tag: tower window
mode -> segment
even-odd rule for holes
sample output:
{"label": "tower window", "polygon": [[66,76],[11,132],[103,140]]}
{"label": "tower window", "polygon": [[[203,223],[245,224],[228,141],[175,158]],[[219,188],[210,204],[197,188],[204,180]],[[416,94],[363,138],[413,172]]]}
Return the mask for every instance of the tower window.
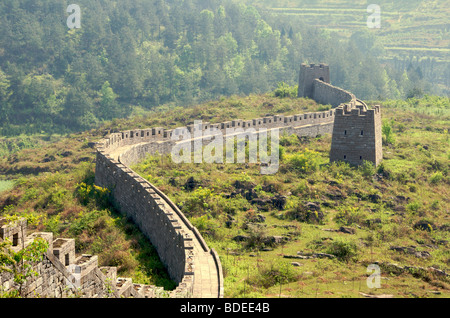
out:
{"label": "tower window", "polygon": [[17,233],[15,234],[13,234],[13,245],[11,246],[18,246],[19,242],[19,234]]}
{"label": "tower window", "polygon": [[364,134],[364,131],[362,129],[361,131],[361,136],[365,135]]}
{"label": "tower window", "polygon": [[360,156],[360,160],[362,160],[362,156]]}
{"label": "tower window", "polygon": [[348,156],[344,155],[344,159],[347,159],[347,157]]}
{"label": "tower window", "polygon": [[347,130],[345,130],[344,133],[344,135],[347,135]]}

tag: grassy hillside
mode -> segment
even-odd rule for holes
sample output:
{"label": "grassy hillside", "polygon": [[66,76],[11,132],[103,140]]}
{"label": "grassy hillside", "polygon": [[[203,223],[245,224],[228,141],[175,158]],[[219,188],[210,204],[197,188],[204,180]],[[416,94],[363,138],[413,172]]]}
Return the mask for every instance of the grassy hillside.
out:
{"label": "grassy hillside", "polygon": [[[286,136],[282,138],[282,161],[279,173],[272,176],[260,176],[258,166],[249,164],[198,165],[176,165],[167,157],[150,157],[134,168],[173,199],[202,233],[210,246],[218,250],[224,270],[225,297],[364,297],[359,293],[405,297],[449,297],[450,282],[437,273],[419,269],[432,267],[449,272],[450,262],[449,245],[449,140],[450,104],[448,98],[428,96],[421,99],[387,101],[383,103],[384,135],[384,163],[376,169],[369,165],[358,168],[329,163],[328,154],[331,138],[327,135],[315,139]],[[111,131],[143,127],[175,127],[188,124],[197,119],[216,122],[238,118],[244,119],[279,113],[292,114],[325,108],[308,99],[278,98],[268,94],[227,98],[186,109],[162,107],[151,112],[143,112],[127,120],[114,120],[100,129],[69,136],[34,136],[26,143],[23,137],[4,139],[11,146],[5,149],[0,161],[2,180],[0,194],[0,215],[10,217],[17,215],[27,217],[31,230],[52,231],[55,236],[76,238],[77,253],[98,253],[101,265],[119,266],[119,275],[131,277],[137,282],[156,284],[170,289],[174,287],[153,249],[134,226],[112,209],[106,201],[107,190],[95,187],[93,181],[95,152],[91,144]],[[382,271],[381,289],[368,289],[366,284],[368,264],[379,263]]]}
{"label": "grassy hillside", "polygon": [[[358,168],[342,164],[329,164],[330,135],[314,139],[285,136],[281,140],[283,157],[279,173],[273,176],[261,176],[258,165],[244,164],[174,164],[169,157],[152,156],[133,168],[169,195],[198,228],[211,246],[218,250],[224,268],[226,297],[362,297],[361,293],[371,295],[391,295],[395,297],[424,297],[449,296],[450,281],[421,268],[433,267],[448,270],[450,263],[448,244],[450,227],[448,206],[449,164],[450,157],[448,127],[450,106],[447,100],[429,98],[419,101],[387,102],[384,109],[385,131],[390,128],[392,134],[385,134],[384,161],[376,170],[370,163]],[[366,284],[367,266],[376,262],[382,267],[381,289],[369,289]],[[424,108],[433,108],[428,114],[424,115]],[[414,107],[415,102],[423,107]]]}

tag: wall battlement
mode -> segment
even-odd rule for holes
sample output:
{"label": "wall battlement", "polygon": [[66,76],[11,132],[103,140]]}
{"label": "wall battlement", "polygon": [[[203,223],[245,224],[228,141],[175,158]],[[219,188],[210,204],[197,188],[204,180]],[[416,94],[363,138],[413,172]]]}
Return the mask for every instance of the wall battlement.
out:
{"label": "wall battlement", "polygon": [[[203,145],[208,144],[208,138],[219,131],[224,138],[235,133],[233,129],[248,129],[252,131],[278,129],[283,133],[314,137],[332,132],[332,142],[329,161],[346,161],[352,164],[360,164],[366,159],[378,165],[382,157],[381,136],[381,111],[379,106],[369,110],[365,103],[359,100],[351,93],[330,84],[329,69],[327,64],[311,65],[302,64],[299,81],[299,97],[310,97],[322,104],[330,104],[335,108],[325,111],[291,115],[278,115],[246,120],[237,119],[220,123],[205,123],[195,128],[193,124],[176,129],[165,129],[161,127],[129,130],[110,134],[96,144],[97,153],[95,177],[96,185],[110,189],[112,204],[122,213],[128,215],[155,247],[171,278],[179,284],[176,290],[166,294],[170,297],[196,297],[219,298],[224,296],[222,267],[217,252],[209,248],[199,232],[189,221],[179,209],[163,192],[133,171],[130,166],[139,162],[148,154],[169,154],[177,143],[188,142],[192,145],[200,137]],[[114,269],[105,271],[102,277],[96,269],[98,265],[95,257],[90,256],[75,260],[72,252],[73,244],[68,241],[48,239],[52,242],[52,253],[47,253],[46,257],[62,274],[70,278],[70,274],[65,271],[65,263],[75,263],[79,271],[95,271],[95,276],[85,280],[86,284],[104,286],[104,283],[93,283],[98,279],[104,282],[103,276],[112,278],[116,283],[115,295],[124,295],[128,297],[158,297],[156,290],[161,294],[161,289],[141,285],[133,284],[130,279],[114,277]],[[192,134],[199,127],[201,136],[179,141],[183,130]],[[104,295],[103,287],[94,290],[88,290],[85,295],[97,296]],[[14,231],[0,229],[0,234],[17,235]],[[49,293],[50,297],[71,296],[67,295]],[[80,261],[90,262],[83,267],[79,265]],[[16,236],[15,243],[21,242]],[[62,279],[56,287],[62,284]]]}
{"label": "wall battlement", "polygon": [[351,93],[338,87],[331,85],[329,79],[329,68],[323,64],[317,65],[312,64],[310,65],[302,64],[300,68],[300,72],[298,96],[311,98],[321,104],[330,104],[335,110],[332,141],[330,156],[330,161],[344,161],[354,165],[359,165],[366,161],[370,161],[377,166],[382,159],[381,128],[381,110],[379,105],[370,110],[365,103],[357,98]]}
{"label": "wall battlement", "polygon": [[[187,294],[196,297],[223,297],[223,276],[219,257],[213,249],[209,249],[206,243],[198,231],[187,219],[174,203],[158,189],[128,167],[144,159],[148,153],[169,154],[176,143],[188,142],[193,144],[195,140],[178,140],[183,130],[191,133],[195,132],[194,128],[201,130],[202,146],[209,142],[208,137],[219,131],[225,138],[236,129],[255,131],[262,129],[280,129],[281,133],[295,134],[314,137],[323,134],[332,132],[334,117],[334,110],[327,111],[299,114],[290,116],[278,115],[246,120],[237,119],[220,123],[203,123],[195,127],[191,125],[174,129],[157,128],[130,130],[111,134],[97,143],[96,184],[110,189],[112,203],[122,213],[130,217],[150,240],[157,250],[161,260],[166,266],[172,279],[178,283],[180,288],[188,289]],[[209,268],[213,282],[206,283],[197,278],[199,274],[199,264],[206,262],[213,265]],[[210,291],[201,293],[198,291],[206,288]],[[210,260],[202,261],[202,257]]]}
{"label": "wall battlement", "polygon": [[[347,118],[354,118],[354,128],[366,132],[365,139],[358,139],[364,150],[378,147],[375,142],[369,145],[365,141],[372,135],[378,141],[378,126],[374,124],[375,119],[381,116],[379,106],[372,110],[363,102],[359,100],[351,93],[329,84],[329,65],[309,65],[302,64],[300,75],[299,95],[312,98],[322,104],[329,104],[337,108],[326,111],[292,115],[278,115],[246,120],[237,119],[220,123],[203,123],[199,125],[190,124],[185,127],[167,130],[161,127],[126,131],[112,134],[97,144],[98,154],[96,174],[96,184],[112,189],[113,202],[118,209],[132,218],[155,246],[174,280],[182,282],[188,270],[177,265],[180,259],[185,259],[187,248],[176,248],[159,241],[168,234],[176,238],[177,232],[166,227],[164,236],[160,230],[165,228],[149,224],[158,221],[149,217],[145,218],[138,211],[155,209],[158,216],[158,206],[165,205],[172,215],[178,218],[177,229],[191,233],[192,243],[201,245],[201,250],[190,249],[190,259],[194,269],[197,260],[202,253],[207,253],[209,257],[216,255],[214,262],[219,283],[215,295],[219,289],[219,298],[223,292],[223,281],[220,262],[215,251],[210,251],[197,229],[191,225],[178,208],[158,189],[141,178],[137,187],[144,184],[158,195],[144,202],[137,196],[130,197],[128,187],[124,188],[123,183],[129,184],[126,175],[135,176],[134,172],[128,167],[142,160],[149,153],[169,154],[177,143],[188,142],[193,147],[195,140],[201,138],[202,146],[208,143],[208,137],[219,131],[225,139],[235,129],[279,129],[280,133],[295,134],[299,136],[315,136],[327,133],[333,133],[332,151],[330,153],[330,160],[346,160],[352,163],[357,161],[349,161],[346,155],[342,156],[338,151],[352,146],[347,140],[354,133],[349,131],[342,143],[334,137],[335,133],[342,125],[348,127],[352,125]],[[191,292],[200,285],[195,270],[191,273],[193,282]],[[378,163],[380,156],[364,155],[364,159]],[[188,140],[180,140],[185,133],[194,134]],[[200,137],[194,133],[200,131]],[[112,176],[111,171],[117,172]],[[336,120],[337,113],[340,119]],[[149,225],[152,230],[148,230]]]}
{"label": "wall battlement", "polygon": [[[10,223],[4,218],[0,218],[0,241],[8,239],[11,243],[11,249],[16,253],[27,247],[37,238],[45,239],[49,246],[43,257],[42,261],[33,265],[33,269],[39,275],[29,277],[22,287],[22,297],[29,298],[41,297],[60,298],[74,297],[89,298],[119,298],[123,297],[146,298],[164,297],[165,293],[162,288],[150,285],[134,284],[130,278],[117,277],[117,267],[100,267],[98,263],[98,256],[85,254],[75,256],[75,239],[53,238],[53,233],[39,232],[27,234],[27,222],[24,218]],[[14,281],[14,276],[11,272],[3,271],[0,275],[0,291],[5,292],[19,290],[19,286]],[[181,295],[181,290],[173,291],[173,295]]]}

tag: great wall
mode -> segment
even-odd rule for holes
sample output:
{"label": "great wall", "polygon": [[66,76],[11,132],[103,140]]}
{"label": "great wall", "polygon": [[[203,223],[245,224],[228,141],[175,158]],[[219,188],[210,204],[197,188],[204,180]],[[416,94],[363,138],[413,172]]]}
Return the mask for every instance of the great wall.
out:
{"label": "great wall", "polygon": [[[201,129],[201,139],[181,140],[175,138],[178,130],[167,130],[163,128],[135,129],[111,134],[97,143],[95,185],[111,190],[111,202],[116,209],[133,221],[156,249],[172,280],[179,285],[174,291],[164,291],[159,287],[134,284],[130,279],[117,277],[117,270],[113,267],[99,267],[97,256],[83,254],[76,259],[74,241],[69,239],[53,239],[51,233],[36,233],[26,236],[26,224],[22,221],[15,224],[1,223],[0,238],[12,240],[16,249],[24,248],[36,235],[44,238],[51,244],[43,261],[35,266],[39,275],[26,283],[25,294],[29,297],[68,297],[76,294],[85,297],[173,297],[224,298],[222,267],[218,253],[209,247],[198,231],[171,200],[157,188],[130,168],[150,154],[169,154],[175,145],[188,142],[191,147],[200,140],[202,147],[212,141],[209,137],[219,131],[225,139],[231,128],[276,131],[283,133],[314,137],[325,134],[332,134],[330,161],[345,161],[357,165],[367,160],[377,165],[382,158],[381,141],[381,114],[379,105],[371,109],[352,94],[330,84],[329,69],[327,65],[301,65],[298,96],[311,98],[322,104],[330,104],[333,108],[327,111],[307,113],[287,116],[278,115],[248,120],[236,120],[220,123],[203,123],[198,126],[190,125],[184,129],[191,133],[196,129]],[[10,273],[1,273],[0,286],[6,291],[16,288]]]}

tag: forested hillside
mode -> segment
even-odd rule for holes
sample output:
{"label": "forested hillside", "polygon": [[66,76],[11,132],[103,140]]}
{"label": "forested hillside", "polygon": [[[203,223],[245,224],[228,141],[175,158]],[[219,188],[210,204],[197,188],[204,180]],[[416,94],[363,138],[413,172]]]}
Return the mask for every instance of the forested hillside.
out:
{"label": "forested hillside", "polygon": [[433,93],[438,94],[446,93],[448,95],[450,83],[450,31],[448,20],[450,13],[450,8],[447,1],[443,0],[425,1],[421,0],[380,0],[375,2],[380,11],[380,27],[371,30],[367,29],[367,22],[372,20],[371,16],[374,12],[369,5],[373,2],[361,0],[246,0],[245,3],[253,5],[259,9],[275,13],[282,19],[295,16],[311,26],[315,26],[328,33],[333,37],[356,40],[359,47],[363,49],[370,49],[380,62],[389,64],[389,66],[400,72],[413,68],[420,69],[419,75],[433,86]]}
{"label": "forested hillside", "polygon": [[361,36],[344,41],[308,24],[299,16],[280,16],[237,1],[163,0],[77,0],[81,10],[81,28],[70,30],[67,25],[67,3],[57,0],[1,0],[0,5],[0,129],[1,135],[15,135],[23,133],[64,133],[97,127],[102,121],[125,116],[163,104],[182,106],[236,94],[262,93],[272,90],[280,82],[296,85],[300,62],[325,62],[330,64],[333,84],[351,91],[363,99],[405,98],[426,93],[432,88],[425,82],[421,69],[413,66],[402,72],[381,64],[376,55],[376,42],[365,41],[366,46],[361,46]]}

